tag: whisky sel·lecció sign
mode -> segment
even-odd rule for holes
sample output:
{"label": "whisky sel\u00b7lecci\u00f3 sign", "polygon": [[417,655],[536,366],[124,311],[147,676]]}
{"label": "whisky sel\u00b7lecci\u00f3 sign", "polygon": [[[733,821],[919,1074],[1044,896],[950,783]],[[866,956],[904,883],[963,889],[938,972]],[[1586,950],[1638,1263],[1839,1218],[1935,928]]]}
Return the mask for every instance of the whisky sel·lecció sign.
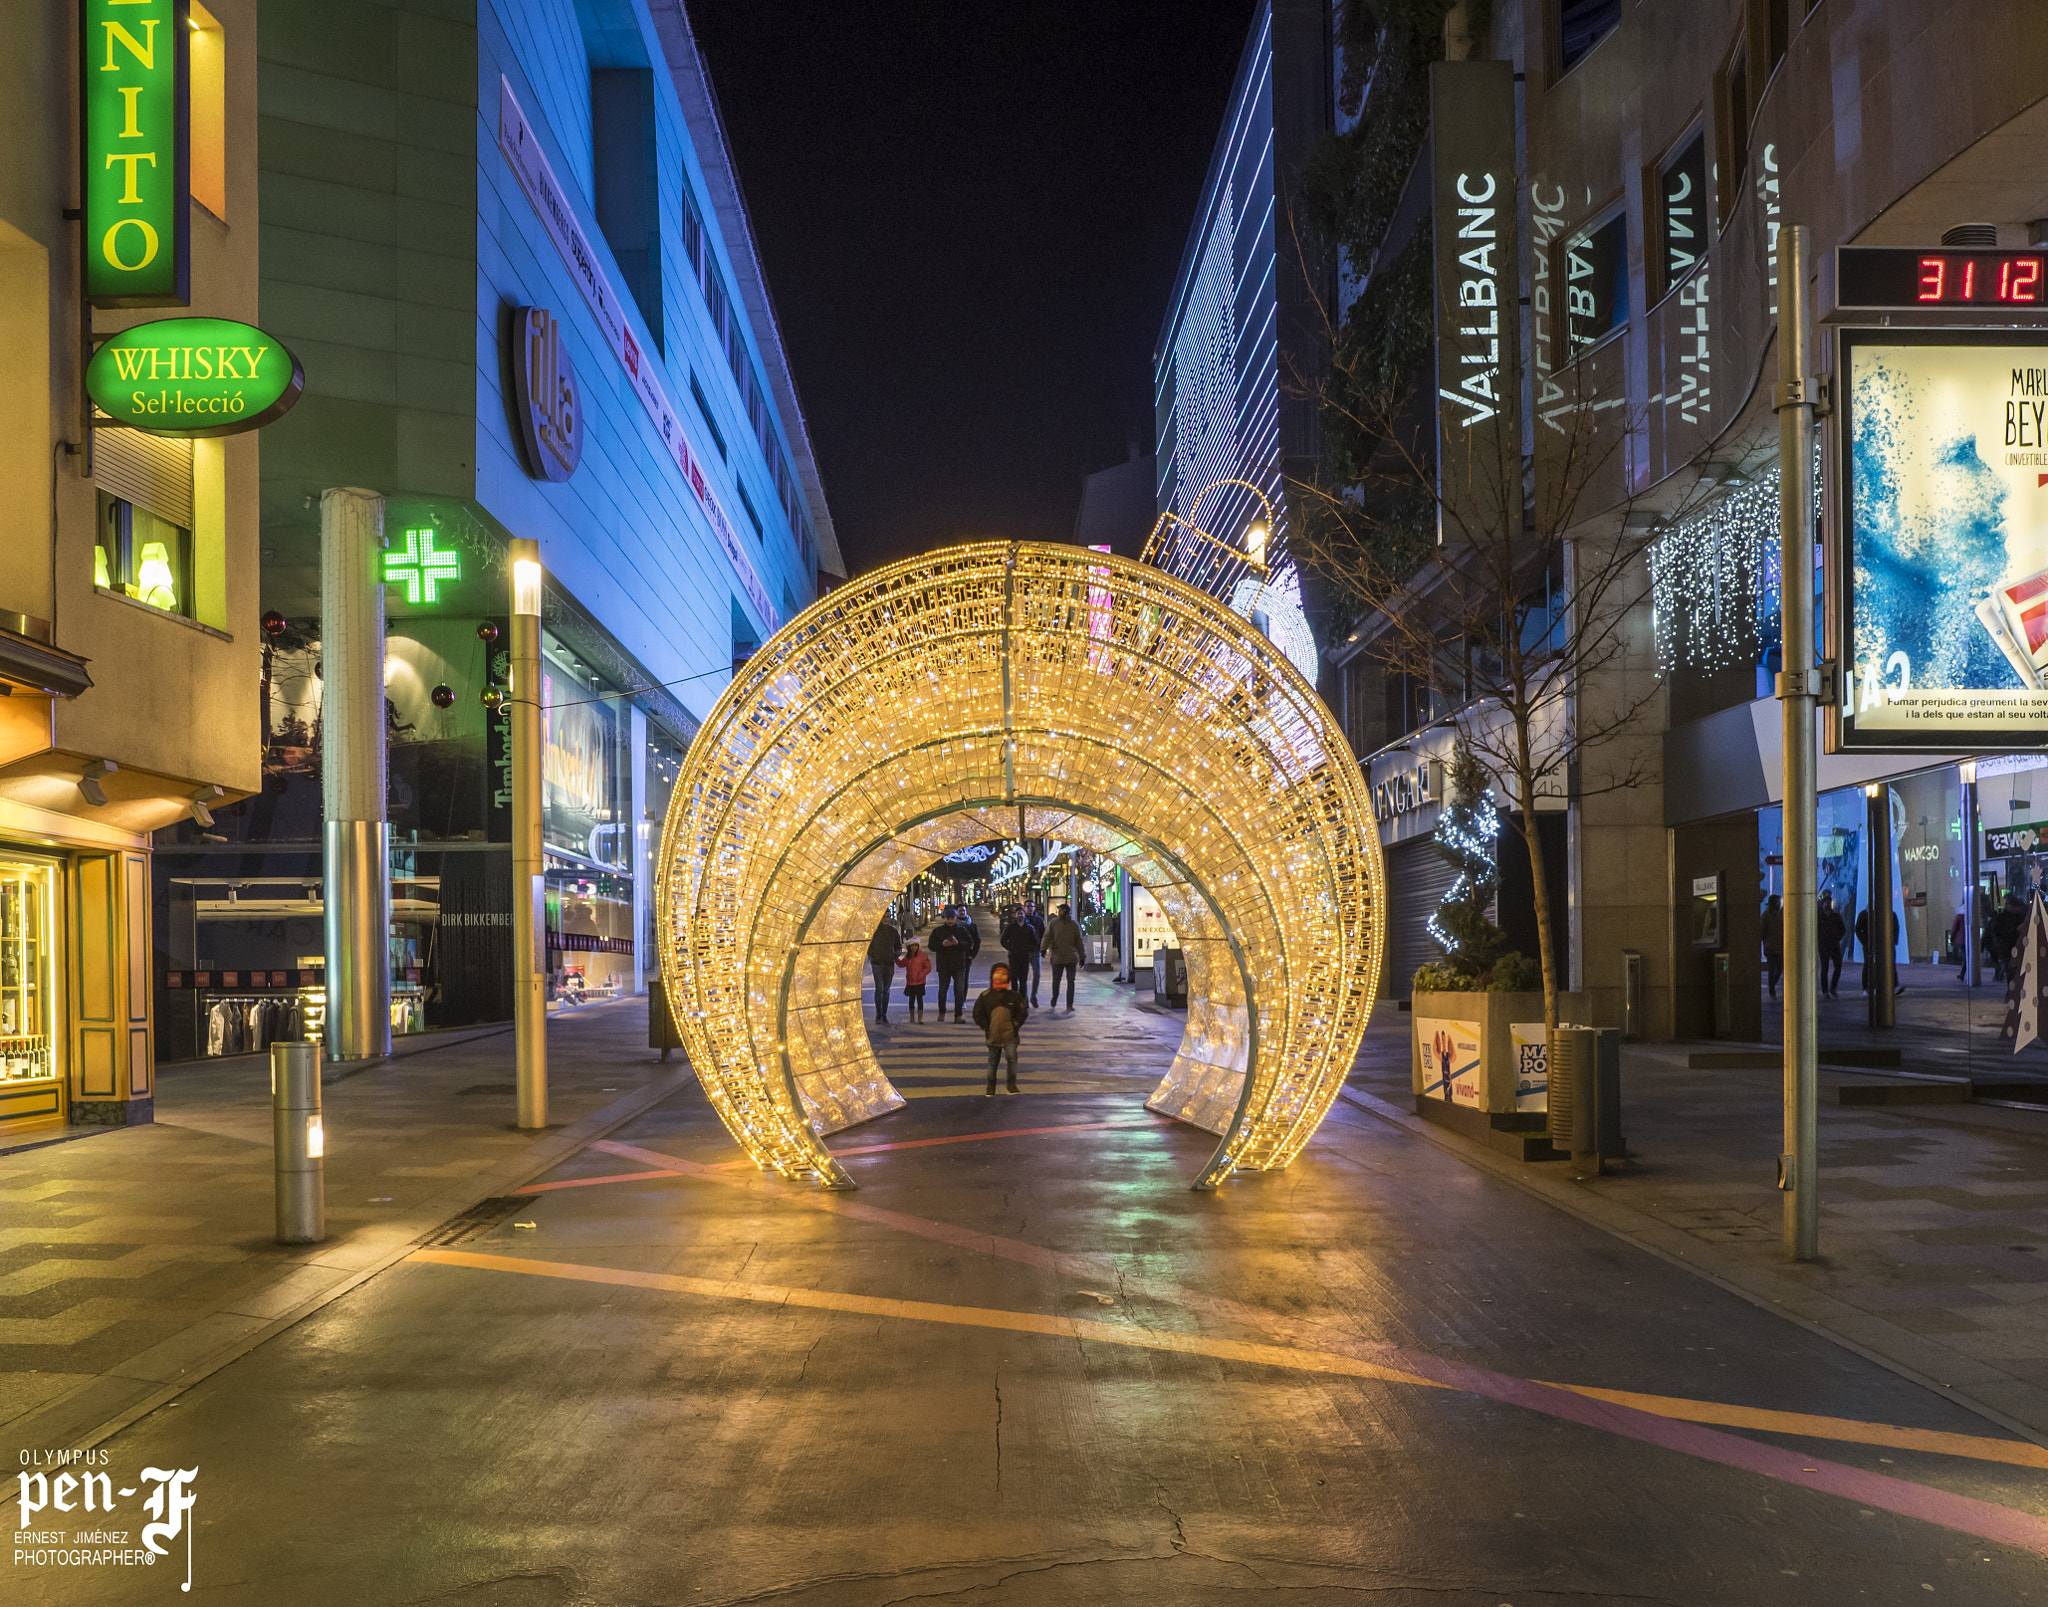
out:
{"label": "whisky sel\u00b7lecci\u00f3 sign", "polygon": [[304,389],[304,371],[292,353],[276,338],[249,324],[214,318],[175,318],[151,321],[109,337],[95,352],[86,369],[86,387],[93,402],[112,422],[154,434],[182,438],[208,438],[240,433],[272,422],[294,405]]}
{"label": "whisky sel\u00b7lecci\u00f3 sign", "polygon": [[1503,61],[1434,62],[1430,68],[1435,307],[1437,362],[1439,542],[1484,541],[1520,529],[1522,496],[1518,340],[1519,273],[1513,64]]}
{"label": "whisky sel\u00b7lecci\u00f3 sign", "polygon": [[187,0],[81,0],[81,125],[84,292],[91,304],[107,307],[180,306],[189,303],[189,29]]}

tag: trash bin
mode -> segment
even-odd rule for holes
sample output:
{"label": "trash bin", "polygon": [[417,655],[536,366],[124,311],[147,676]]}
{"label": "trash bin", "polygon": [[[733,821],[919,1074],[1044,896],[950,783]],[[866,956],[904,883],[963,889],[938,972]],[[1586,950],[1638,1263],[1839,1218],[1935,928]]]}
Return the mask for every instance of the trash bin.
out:
{"label": "trash bin", "polygon": [[1179,948],[1160,947],[1153,950],[1154,1001],[1177,1008],[1185,1008],[1187,1004],[1187,981],[1184,954]]}
{"label": "trash bin", "polygon": [[1621,1130],[1619,1074],[1621,1034],[1618,1030],[1559,1026],[1550,1044],[1547,1128],[1552,1147],[1570,1154],[1575,1176],[1599,1176],[1606,1160],[1622,1158],[1626,1153]]}
{"label": "trash bin", "polygon": [[666,1061],[671,1050],[681,1048],[683,1044],[668,1007],[665,980],[656,977],[649,982],[648,1046],[661,1049],[661,1060]]}

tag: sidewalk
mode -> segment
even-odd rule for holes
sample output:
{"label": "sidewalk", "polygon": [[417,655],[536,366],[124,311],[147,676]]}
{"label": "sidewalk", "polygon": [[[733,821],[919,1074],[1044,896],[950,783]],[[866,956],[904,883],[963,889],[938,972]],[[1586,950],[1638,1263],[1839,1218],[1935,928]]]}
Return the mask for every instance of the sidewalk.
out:
{"label": "sidewalk", "polygon": [[1389,1009],[1377,1014],[1344,1098],[1611,1231],[1762,1304],[1802,1320],[1860,1353],[1941,1388],[2006,1427],[2048,1444],[2048,1113],[1970,1104],[1845,1108],[1837,1102],[1840,1087],[1883,1081],[1867,1072],[1821,1070],[1821,1262],[1796,1266],[1783,1258],[1776,1159],[1782,1148],[1781,1076],[1777,1070],[1693,1070],[1688,1054],[1725,1045],[1627,1046],[1623,1062],[1623,1128],[1631,1158],[1597,1181],[1570,1182],[1567,1162],[1521,1163],[1414,1116],[1407,1055],[1410,1016]]}
{"label": "sidewalk", "polygon": [[0,1156],[0,1419],[15,1445],[80,1449],[375,1273],[482,1200],[497,1198],[658,1102],[690,1076],[679,1056],[664,1066],[646,1045],[646,1001],[628,999],[549,1019],[551,1128],[538,1136],[514,1129],[513,1041],[509,1028],[405,1047],[407,1053],[324,1086],[327,1240],[293,1248],[274,1243],[272,1148],[267,1055],[165,1067],[158,1078],[155,1125],[120,1129]]}

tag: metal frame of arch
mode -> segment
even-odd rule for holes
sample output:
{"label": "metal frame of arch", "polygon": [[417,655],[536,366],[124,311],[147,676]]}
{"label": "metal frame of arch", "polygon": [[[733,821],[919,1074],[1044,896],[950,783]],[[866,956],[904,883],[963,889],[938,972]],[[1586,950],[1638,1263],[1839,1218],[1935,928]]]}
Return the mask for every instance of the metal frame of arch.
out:
{"label": "metal frame of arch", "polygon": [[979,542],[896,564],[821,598],[752,657],[693,741],[671,798],[660,854],[658,946],[672,1012],[702,1084],[729,1132],[763,1169],[851,1188],[824,1136],[903,1105],[872,1053],[860,998],[867,940],[888,904],[937,857],[986,837],[1059,835],[1118,860],[1158,896],[1187,954],[1191,1008],[1180,1051],[1147,1106],[1220,1135],[1194,1187],[1213,1187],[1235,1171],[1284,1167],[1315,1132],[1351,1066],[1377,990],[1383,953],[1383,877],[1377,831],[1358,764],[1314,689],[1244,618],[1155,568],[1069,546]]}

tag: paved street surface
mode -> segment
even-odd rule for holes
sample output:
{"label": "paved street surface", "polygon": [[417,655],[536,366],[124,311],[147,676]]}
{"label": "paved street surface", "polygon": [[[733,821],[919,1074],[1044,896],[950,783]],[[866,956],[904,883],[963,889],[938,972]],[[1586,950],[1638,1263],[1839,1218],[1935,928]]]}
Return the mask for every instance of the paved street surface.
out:
{"label": "paved street surface", "polygon": [[[690,1086],[668,1095],[534,1179],[519,1212],[415,1251],[104,1441],[112,1474],[193,1468],[193,1596],[226,1602],[552,1604],[1216,1603],[1261,1590],[1279,1599],[1524,1607],[1605,1599],[1669,1603],[2048,1602],[2048,1449],[1581,1210],[1548,1204],[1543,1167],[1524,1180],[1405,1120],[1379,1066],[1406,1021],[1390,1012],[1356,1087],[1293,1169],[1198,1195],[1186,1188],[1215,1139],[1142,1110],[1181,1023],[1093,976],[1073,1016],[1036,1016],[1025,1032],[1024,1094],[981,1096],[985,1059],[971,1025],[896,1023],[878,1036],[907,1108],[831,1140],[862,1187],[836,1196],[756,1174]],[[26,1600],[67,1604],[174,1600],[185,1563],[183,1538],[154,1569],[13,1571]],[[1998,1131],[1991,1148],[2040,1157],[2042,1138]],[[1639,1147],[1681,1141],[1646,1121],[1631,1135]],[[619,1034],[619,1065],[654,1070]]]}

